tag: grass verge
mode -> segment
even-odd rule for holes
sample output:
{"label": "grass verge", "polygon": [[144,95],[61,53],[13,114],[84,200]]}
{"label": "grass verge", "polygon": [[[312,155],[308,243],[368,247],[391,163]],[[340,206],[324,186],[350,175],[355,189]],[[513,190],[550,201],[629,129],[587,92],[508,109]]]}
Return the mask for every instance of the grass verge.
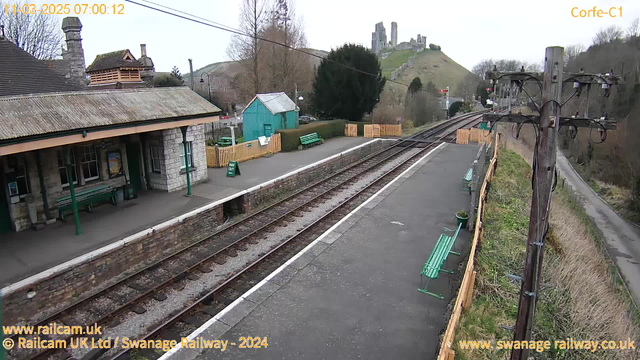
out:
{"label": "grass verge", "polygon": [[[612,340],[617,342],[638,337],[637,314],[632,312],[630,300],[604,252],[596,230],[568,191],[557,187],[553,197],[549,231],[545,248],[542,283],[550,285],[540,291],[533,339],[554,341],[570,338],[577,340]],[[508,278],[508,274],[521,275],[528,229],[531,192],[531,168],[517,153],[501,149],[497,170],[492,182],[484,214],[484,236],[479,246],[476,261],[477,274],[473,302],[470,308],[463,313],[454,344],[457,359],[507,359],[510,351],[496,349],[495,345],[498,340],[512,340],[513,333],[499,326],[514,326],[520,284]],[[638,350],[568,350],[554,349],[552,344],[551,349],[540,352],[533,351],[529,354],[537,359],[638,359]],[[464,350],[459,347],[458,340],[490,340],[494,346],[487,350]]]}
{"label": "grass verge", "polygon": [[632,197],[632,191],[628,188],[619,186],[602,181],[595,178],[590,171],[585,168],[585,166],[579,164],[572,158],[569,159],[572,166],[591,188],[621,216],[627,220],[640,225],[640,212],[634,211],[630,205],[630,200]]}

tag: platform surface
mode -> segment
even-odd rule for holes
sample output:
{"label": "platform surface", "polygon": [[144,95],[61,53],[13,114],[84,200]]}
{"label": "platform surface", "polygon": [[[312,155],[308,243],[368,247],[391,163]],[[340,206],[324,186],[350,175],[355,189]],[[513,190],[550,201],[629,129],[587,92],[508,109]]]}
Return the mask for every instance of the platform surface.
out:
{"label": "platform surface", "polygon": [[209,177],[208,182],[192,186],[192,197],[185,197],[186,189],[170,193],[154,190],[141,192],[137,199],[125,201],[117,206],[106,204],[94,208],[93,213],[80,212],[80,221],[83,234],[76,237],[73,217],[68,217],[66,222],[59,221],[39,231],[26,230],[18,233],[3,234],[0,240],[0,288],[11,284],[126,237],[207,204],[224,198],[328,157],[372,140],[359,137],[339,137],[327,140],[324,144],[303,150],[289,153],[281,153],[240,163],[242,175],[234,178],[226,178],[226,168],[208,169]]}
{"label": "platform surface", "polygon": [[[444,274],[430,284],[430,290],[444,295],[445,301],[418,292],[420,272],[444,227],[456,228],[455,212],[461,209],[469,210],[470,194],[462,189],[462,179],[478,151],[478,146],[448,144],[438,150],[345,221],[272,279],[234,307],[200,334],[202,338],[228,340],[230,344],[222,354],[219,350],[200,351],[181,349],[169,357],[176,360],[243,359],[435,359],[439,344],[438,335],[446,325],[447,304],[454,297],[460,275],[458,264],[465,258],[450,255],[444,268],[456,270],[454,275]],[[238,349],[240,336],[268,337],[267,349]],[[462,229],[454,248],[464,254],[468,251],[470,233]]]}

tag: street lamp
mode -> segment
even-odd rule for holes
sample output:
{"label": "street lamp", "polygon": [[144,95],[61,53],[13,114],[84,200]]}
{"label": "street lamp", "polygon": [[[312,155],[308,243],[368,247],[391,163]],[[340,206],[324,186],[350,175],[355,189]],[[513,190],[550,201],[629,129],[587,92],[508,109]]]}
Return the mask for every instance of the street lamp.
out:
{"label": "street lamp", "polygon": [[208,91],[208,99],[211,104],[211,95],[210,78],[210,74],[206,73],[202,73],[201,76],[200,83],[204,83],[203,76],[206,75],[208,80],[207,79]]}

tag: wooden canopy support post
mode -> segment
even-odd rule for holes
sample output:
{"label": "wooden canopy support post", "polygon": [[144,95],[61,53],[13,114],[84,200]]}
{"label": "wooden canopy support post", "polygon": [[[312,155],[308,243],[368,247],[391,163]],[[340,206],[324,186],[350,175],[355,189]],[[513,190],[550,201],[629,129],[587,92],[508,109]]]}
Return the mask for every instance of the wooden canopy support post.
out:
{"label": "wooden canopy support post", "polygon": [[191,186],[190,179],[190,175],[189,160],[187,142],[187,138],[186,133],[187,135],[188,126],[184,126],[180,128],[183,136],[183,143],[185,158],[186,179],[187,181],[187,192],[186,196],[192,196]]}
{"label": "wooden canopy support post", "polygon": [[81,235],[82,231],[80,225],[78,209],[77,203],[75,195],[73,173],[74,175],[74,170],[70,160],[71,148],[70,146],[65,146],[64,149],[65,162],[68,182],[69,182],[69,187],[72,206],[74,214],[76,230],[76,235]]}

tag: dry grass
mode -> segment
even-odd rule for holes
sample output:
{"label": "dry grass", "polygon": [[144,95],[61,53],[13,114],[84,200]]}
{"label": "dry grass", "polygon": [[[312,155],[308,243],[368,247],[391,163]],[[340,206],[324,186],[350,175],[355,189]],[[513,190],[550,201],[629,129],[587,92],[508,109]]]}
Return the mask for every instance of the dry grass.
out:
{"label": "dry grass", "polygon": [[[611,275],[610,264],[584,220],[571,204],[568,191],[561,191],[553,198],[550,223],[563,254],[549,264],[548,279],[561,291],[565,291],[569,294],[570,336],[579,339],[619,340],[637,339],[639,334],[630,316],[630,302]],[[639,352],[623,351],[604,351],[581,355],[583,359],[638,359]]]}
{"label": "dry grass", "polygon": [[[541,291],[536,318],[535,340],[561,340],[571,337],[577,340],[610,340],[619,341],[638,338],[640,334],[631,310],[631,302],[604,250],[595,230],[582,209],[566,189],[558,188],[554,194],[543,268],[543,282],[552,286]],[[519,284],[507,279],[506,274],[521,274],[525,251],[531,192],[530,183],[531,167],[513,152],[501,151],[498,168],[492,184],[484,216],[485,234],[478,253],[476,264],[478,273],[472,307],[464,313],[455,340],[511,340],[513,335],[498,325],[514,325]],[[530,354],[538,359],[639,359],[639,350],[596,351],[576,350],[551,350]],[[463,351],[456,348],[456,359],[505,359],[510,354],[506,351],[488,350]],[[505,136],[506,141],[501,144],[531,160],[531,151],[528,145]]]}

